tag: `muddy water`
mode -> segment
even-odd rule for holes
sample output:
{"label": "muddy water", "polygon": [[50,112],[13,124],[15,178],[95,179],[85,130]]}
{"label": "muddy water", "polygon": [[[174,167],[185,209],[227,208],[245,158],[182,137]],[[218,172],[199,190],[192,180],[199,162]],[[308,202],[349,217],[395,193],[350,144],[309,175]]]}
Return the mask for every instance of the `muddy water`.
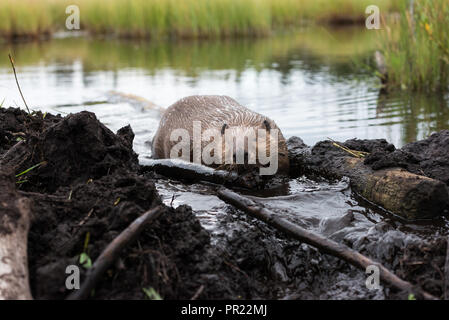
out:
{"label": "muddy water", "polygon": [[[377,81],[367,65],[375,45],[376,37],[375,32],[361,29],[345,29],[329,30],[317,28],[277,35],[267,39],[175,42],[136,42],[107,39],[63,38],[41,43],[2,44],[0,50],[0,92],[0,101],[5,98],[3,106],[22,105],[7,58],[7,53],[12,52],[15,57],[21,85],[27,100],[32,109],[64,114],[87,110],[95,112],[98,118],[114,131],[130,123],[136,135],[134,147],[143,162],[151,155],[148,144],[157,129],[160,112],[154,105],[165,107],[182,97],[195,94],[227,94],[250,108],[274,119],[287,138],[294,135],[299,136],[309,145],[329,137],[338,140],[353,138],[384,138],[398,146],[428,136],[431,132],[449,127],[448,97],[415,95],[407,92],[387,95],[380,95]],[[317,183],[304,178],[289,181],[275,190],[251,194],[255,199],[302,226],[369,252],[375,258],[384,259],[392,249],[434,234],[448,234],[449,224],[444,218],[434,222],[406,223],[355,197],[344,180],[333,183]],[[212,232],[212,241],[219,241],[231,233],[246,228],[243,223],[224,224],[230,208],[216,197],[213,186],[200,184],[188,185],[169,180],[159,180],[157,187],[166,204],[176,207],[183,204],[191,205],[205,228]],[[364,297],[363,278],[351,279],[342,275],[341,281]],[[330,298],[345,298],[344,287],[336,290]],[[143,97],[138,99],[129,95]]]}

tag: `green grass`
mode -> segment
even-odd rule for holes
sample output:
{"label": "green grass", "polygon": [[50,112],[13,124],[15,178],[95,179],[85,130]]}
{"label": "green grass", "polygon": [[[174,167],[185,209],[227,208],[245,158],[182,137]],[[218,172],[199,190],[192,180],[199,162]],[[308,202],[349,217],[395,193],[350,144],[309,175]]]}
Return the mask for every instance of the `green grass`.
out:
{"label": "green grass", "polygon": [[23,1],[5,0],[0,1],[0,35],[6,36],[19,35],[38,36],[36,35],[47,33],[51,31],[54,25],[53,17],[51,13],[51,10],[54,4],[50,1],[28,0]]}
{"label": "green grass", "polygon": [[[118,70],[124,68],[139,68],[144,69],[153,74],[168,65],[181,74],[194,77],[205,70],[235,70],[240,73],[249,68],[253,68],[258,71],[270,65],[281,57],[288,57],[299,52],[307,52],[307,56],[313,57],[310,63],[321,64],[345,64],[357,55],[365,56],[375,49],[376,43],[372,41],[372,33],[358,28],[346,28],[334,30],[323,27],[311,27],[298,32],[294,31],[282,33],[274,37],[258,38],[194,40],[165,41],[117,40],[111,40],[76,38],[56,39],[42,46],[37,42],[28,42],[20,45],[8,44],[0,47],[0,56],[7,56],[8,52],[12,52],[20,77],[20,68],[37,64],[41,62],[70,64],[76,61],[82,61],[84,72],[89,72],[101,70]],[[0,60],[0,67],[10,69],[8,58]]]}
{"label": "green grass", "polygon": [[305,23],[322,22],[326,23],[355,21],[363,22],[366,16],[365,9],[368,5],[375,4],[379,6],[382,12],[390,12],[396,10],[398,1],[393,0],[203,0],[39,0],[0,0],[0,34],[6,37],[23,36],[35,36],[64,29],[66,16],[65,11],[66,5],[73,4],[79,5],[82,29],[95,33],[105,33],[131,37],[162,37],[171,36],[195,38],[206,37],[241,36],[251,36],[266,35],[278,28],[301,25]]}
{"label": "green grass", "polygon": [[414,14],[412,16],[407,6],[402,7],[399,21],[390,22],[382,39],[383,49],[388,70],[388,86],[419,91],[447,91],[449,82],[449,2],[445,0],[415,0]]}
{"label": "green grass", "polygon": [[143,292],[144,292],[147,299],[152,300],[163,300],[159,293],[153,288],[151,287],[149,288],[142,288]]}
{"label": "green grass", "polygon": [[[334,23],[357,22],[364,23],[367,16],[365,13],[366,7],[373,5],[377,5],[383,14],[388,13],[395,12],[400,9],[400,4],[404,0],[353,0],[345,0],[341,1],[337,0],[290,0],[296,4],[300,19],[304,20]],[[280,2],[273,0],[273,4]]]}

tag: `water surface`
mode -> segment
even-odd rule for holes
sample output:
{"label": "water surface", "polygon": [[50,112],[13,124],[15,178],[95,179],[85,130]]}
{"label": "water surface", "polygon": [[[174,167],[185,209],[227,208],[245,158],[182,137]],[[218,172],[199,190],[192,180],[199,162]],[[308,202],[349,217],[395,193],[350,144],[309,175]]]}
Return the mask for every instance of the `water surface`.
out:
{"label": "water surface", "polygon": [[406,92],[383,95],[379,93],[379,83],[370,70],[370,58],[376,46],[377,36],[375,31],[358,28],[327,29],[321,28],[309,28],[295,32],[286,32],[272,37],[259,39],[146,42],[110,39],[64,38],[38,43],[2,44],[0,50],[0,85],[0,99],[5,98],[4,106],[23,105],[17,91],[7,56],[10,51],[15,57],[21,85],[28,102],[33,108],[62,114],[84,110],[94,111],[100,119],[114,129],[130,123],[137,134],[136,149],[142,154],[149,151],[143,143],[152,137],[158,120],[157,113],[140,105],[114,98],[108,93],[112,90],[142,97],[164,108],[185,96],[197,94],[217,94],[228,95],[250,108],[274,119],[287,137],[298,135],[309,145],[331,136],[335,141],[351,138],[386,138],[397,146],[428,136],[431,132],[449,127],[449,110],[447,97],[435,95],[425,96]]}

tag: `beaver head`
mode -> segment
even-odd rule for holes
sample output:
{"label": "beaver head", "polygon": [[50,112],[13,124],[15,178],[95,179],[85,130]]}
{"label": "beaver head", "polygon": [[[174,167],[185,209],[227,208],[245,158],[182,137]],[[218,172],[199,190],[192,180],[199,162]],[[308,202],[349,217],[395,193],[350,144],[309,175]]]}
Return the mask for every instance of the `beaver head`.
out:
{"label": "beaver head", "polygon": [[[269,120],[265,118],[259,126],[246,126],[242,125],[230,126],[226,123],[223,123],[220,132],[222,148],[221,161],[217,161],[214,166],[220,169],[224,169],[230,171],[244,172],[258,168],[261,175],[273,175],[279,173],[284,174],[288,174],[288,159],[285,141],[281,134],[277,128],[273,128]],[[215,150],[211,150],[211,155],[213,158]]]}

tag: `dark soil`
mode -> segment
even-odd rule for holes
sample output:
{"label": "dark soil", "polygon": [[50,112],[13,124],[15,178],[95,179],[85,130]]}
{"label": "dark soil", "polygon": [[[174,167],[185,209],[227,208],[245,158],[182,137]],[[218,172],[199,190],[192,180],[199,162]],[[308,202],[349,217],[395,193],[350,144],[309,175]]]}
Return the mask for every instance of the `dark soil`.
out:
{"label": "dark soil", "polygon": [[295,136],[287,139],[287,147],[289,151],[290,175],[292,177],[298,177],[304,175],[308,156],[309,156],[311,148],[306,145],[301,138]]}
{"label": "dark soil", "polygon": [[[85,251],[93,262],[105,247],[138,216],[161,202],[152,179],[138,174],[137,156],[132,149],[133,134],[130,126],[120,129],[116,135],[98,121],[94,114],[86,112],[70,115],[64,118],[38,114],[31,117],[16,109],[2,110],[2,174],[14,182],[13,171],[19,173],[39,163],[44,163],[23,175],[17,185],[19,194],[32,199],[32,225],[29,234],[29,267],[33,297],[39,299],[62,299],[70,293],[65,289],[66,267],[71,264],[79,264],[79,255]],[[117,264],[108,271],[103,281],[97,286],[93,299],[145,299],[144,288],[153,287],[164,299],[189,299],[204,285],[200,298],[223,298],[252,297],[249,281],[242,273],[232,268],[234,261],[226,262],[210,244],[209,233],[203,229],[189,207],[182,206],[176,209],[166,207],[161,217],[144,231],[136,243],[126,249]],[[18,192],[2,186],[2,195],[14,199]],[[19,131],[23,142],[15,139]],[[89,240],[85,248],[87,236]]]}
{"label": "dark soil", "polygon": [[444,297],[445,283],[445,266],[447,250],[447,240],[443,237],[432,240],[428,242],[406,247],[406,248],[400,260],[398,268],[397,275],[405,279],[413,279],[425,290],[429,292],[433,292],[436,297]]}
{"label": "dark soil", "polygon": [[433,134],[426,139],[410,143],[399,149],[381,147],[374,149],[372,153],[365,159],[365,164],[369,165],[376,170],[388,167],[402,167],[411,172],[439,180],[449,185],[449,130],[444,130]]}
{"label": "dark soil", "polygon": [[[31,116],[17,109],[0,109],[0,201],[9,202],[20,196],[32,199],[32,213],[28,247],[30,279],[33,297],[39,299],[63,299],[70,293],[65,287],[66,267],[72,264],[79,265],[84,279],[86,269],[79,262],[79,255],[84,252],[94,261],[110,242],[135,219],[147,210],[162,204],[154,183],[154,174],[142,172],[132,147],[133,133],[130,127],[123,128],[115,134],[98,121],[93,113],[83,112],[64,117],[38,113]],[[230,230],[220,239],[212,244],[210,233],[204,229],[190,207],[182,206],[175,209],[163,205],[164,211],[159,218],[145,229],[138,239],[121,253],[120,258],[106,273],[91,295],[92,299],[146,299],[144,289],[153,288],[165,299],[189,299],[197,294],[200,299],[229,299],[284,298],[287,291],[289,299],[332,299],[336,293],[347,292],[347,298],[385,298],[382,291],[372,292],[364,289],[364,274],[338,259],[323,254],[310,246],[288,239],[263,223],[239,214],[232,207],[222,221],[223,230]],[[443,282],[437,271],[444,265],[445,247],[442,242],[430,248],[410,246],[406,251],[398,252],[394,261],[385,260],[407,280],[424,285],[431,293],[442,295]],[[15,218],[14,212],[1,209],[0,220]],[[386,298],[407,297],[387,289]],[[40,163],[40,165],[19,177],[13,176]],[[298,160],[306,146],[302,143],[296,154]],[[408,262],[421,258],[421,266]],[[0,233],[13,231],[4,229],[0,227]]]}

